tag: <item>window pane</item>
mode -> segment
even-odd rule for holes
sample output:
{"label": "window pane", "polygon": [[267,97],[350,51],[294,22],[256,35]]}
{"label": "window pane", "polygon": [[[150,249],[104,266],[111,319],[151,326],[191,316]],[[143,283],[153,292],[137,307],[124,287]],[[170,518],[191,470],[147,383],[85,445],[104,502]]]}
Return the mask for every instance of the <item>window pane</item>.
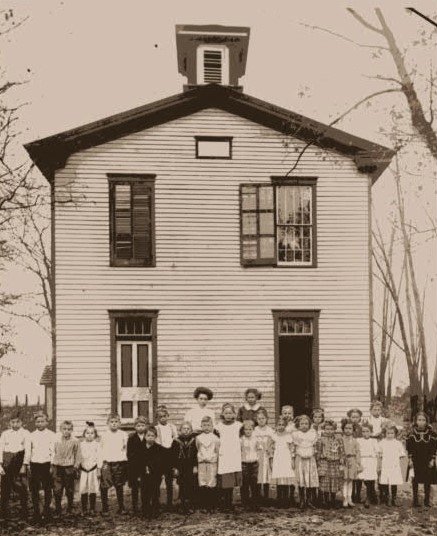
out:
{"label": "window pane", "polygon": [[132,357],[132,345],[128,344],[122,344],[121,347],[121,387],[132,387],[133,385]]}
{"label": "window pane", "polygon": [[259,209],[262,210],[272,210],[273,208],[273,187],[271,186],[267,186],[265,187],[260,187],[259,190]]}
{"label": "window pane", "polygon": [[242,209],[245,210],[256,210],[256,189],[251,187],[244,187],[242,190]]}
{"label": "window pane", "polygon": [[281,186],[277,188],[277,201],[278,223],[281,224],[290,224],[294,223],[294,197],[293,192],[295,187],[291,186]]}
{"label": "window pane", "polygon": [[243,213],[242,218],[242,231],[243,235],[256,235],[257,233],[257,228],[256,213]]}
{"label": "window pane", "polygon": [[149,416],[149,401],[139,401],[138,404],[138,416],[143,416],[147,418],[148,420]]}
{"label": "window pane", "polygon": [[149,387],[149,349],[148,345],[138,345],[137,349],[138,355],[137,357],[138,361],[138,387]]}
{"label": "window pane", "polygon": [[260,237],[260,255],[261,259],[274,258],[275,254],[274,249],[274,237]]}
{"label": "window pane", "polygon": [[122,401],[121,404],[121,417],[125,419],[128,418],[133,418],[133,402],[129,401]]}
{"label": "window pane", "polygon": [[257,258],[257,241],[255,240],[243,239],[243,258],[248,260],[252,260]]}
{"label": "window pane", "polygon": [[271,213],[261,213],[259,214],[260,222],[260,234],[274,234],[274,216],[273,212],[269,212]]}

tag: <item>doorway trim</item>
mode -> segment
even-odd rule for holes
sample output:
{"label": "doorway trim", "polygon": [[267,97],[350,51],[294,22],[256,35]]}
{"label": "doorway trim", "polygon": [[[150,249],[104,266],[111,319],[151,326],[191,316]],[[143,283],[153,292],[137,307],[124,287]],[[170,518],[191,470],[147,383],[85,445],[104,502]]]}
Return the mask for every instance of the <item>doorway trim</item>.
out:
{"label": "doorway trim", "polygon": [[[108,310],[110,325],[110,361],[111,383],[111,413],[118,413],[118,407],[117,348],[116,325],[117,319],[145,318],[149,318],[151,322],[151,336],[147,340],[151,341],[152,354],[153,358],[152,363],[152,399],[153,415],[155,415],[157,404],[158,391],[157,376],[158,363],[157,342],[157,322],[159,311],[148,309],[130,309],[120,310]],[[123,426],[128,429],[133,429],[133,424]]]}
{"label": "doorway trim", "polygon": [[280,413],[280,374],[279,351],[279,320],[283,318],[310,318],[313,322],[313,333],[312,358],[311,362],[312,368],[313,399],[315,407],[318,407],[320,403],[319,380],[319,323],[320,309],[292,309],[288,310],[278,309],[273,309],[272,311],[274,326],[274,370],[275,392],[275,414],[277,419]]}

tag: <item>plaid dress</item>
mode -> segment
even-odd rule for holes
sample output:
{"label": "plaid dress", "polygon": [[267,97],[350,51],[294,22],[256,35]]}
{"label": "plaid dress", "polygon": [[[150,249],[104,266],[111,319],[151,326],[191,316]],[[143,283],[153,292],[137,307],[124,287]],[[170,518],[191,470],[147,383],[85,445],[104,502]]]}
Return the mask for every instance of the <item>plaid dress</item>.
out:
{"label": "plaid dress", "polygon": [[342,489],[343,479],[343,474],[339,467],[345,463],[345,457],[343,442],[341,438],[334,436],[328,437],[323,435],[316,444],[316,457],[318,469],[319,481],[319,489],[323,492],[335,493]]}

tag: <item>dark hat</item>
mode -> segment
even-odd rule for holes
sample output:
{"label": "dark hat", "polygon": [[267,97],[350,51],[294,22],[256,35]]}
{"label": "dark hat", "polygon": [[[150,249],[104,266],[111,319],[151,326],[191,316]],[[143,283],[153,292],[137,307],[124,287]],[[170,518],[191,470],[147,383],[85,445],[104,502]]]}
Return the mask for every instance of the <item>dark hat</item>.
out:
{"label": "dark hat", "polygon": [[208,400],[211,400],[213,397],[213,391],[206,387],[197,387],[194,392],[193,396],[196,400],[198,398],[200,394],[204,394],[207,396]]}

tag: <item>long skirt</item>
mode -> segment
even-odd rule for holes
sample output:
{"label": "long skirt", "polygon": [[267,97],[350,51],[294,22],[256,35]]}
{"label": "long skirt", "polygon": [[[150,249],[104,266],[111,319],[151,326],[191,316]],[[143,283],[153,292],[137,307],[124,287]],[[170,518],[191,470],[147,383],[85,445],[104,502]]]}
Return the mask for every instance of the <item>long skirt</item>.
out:
{"label": "long skirt", "polygon": [[306,487],[311,488],[319,486],[319,481],[316,461],[314,457],[306,458],[302,458],[298,455],[296,455],[295,460],[295,469],[297,484],[300,487]]}

